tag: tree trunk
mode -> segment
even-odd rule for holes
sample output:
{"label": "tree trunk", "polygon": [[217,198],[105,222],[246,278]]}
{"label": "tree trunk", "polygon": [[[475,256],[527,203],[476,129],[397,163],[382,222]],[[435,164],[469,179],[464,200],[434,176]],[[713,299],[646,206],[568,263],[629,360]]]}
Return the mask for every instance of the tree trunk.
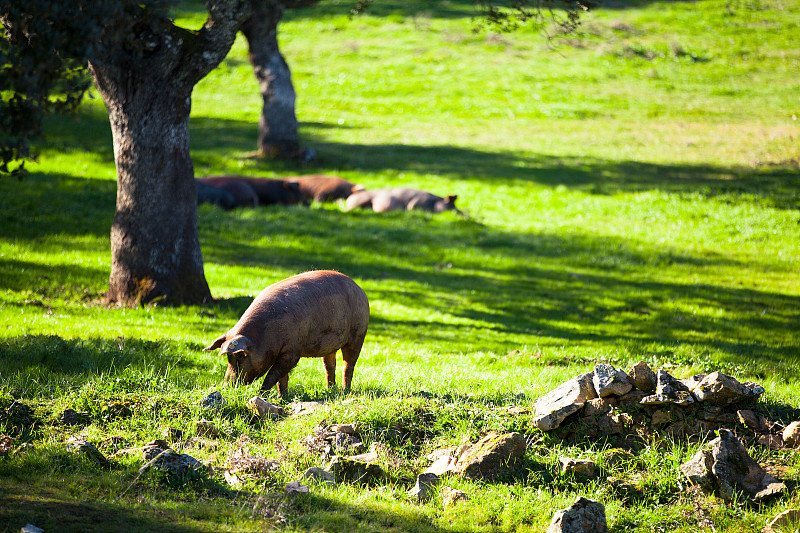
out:
{"label": "tree trunk", "polygon": [[204,275],[203,261],[197,229],[197,192],[189,150],[189,122],[192,87],[225,57],[242,22],[250,12],[244,3],[211,0],[207,2],[209,17],[203,28],[195,33],[174,26],[166,19],[157,20],[131,19],[130,26],[121,32],[122,40],[106,45],[105,52],[89,62],[90,71],[108,109],[112,132],[118,185],[115,214],[111,230],[112,261],[107,301],[127,305],[142,304],[156,300],[173,305],[204,303],[212,297]]}
{"label": "tree trunk", "polygon": [[211,294],[204,276],[203,261],[196,225],[196,188],[189,150],[189,121],[191,88],[165,90],[146,73],[137,69],[116,71],[122,79],[112,79],[113,74],[92,64],[92,72],[108,109],[112,130],[118,184],[115,215],[111,230],[112,263],[107,301],[133,305],[162,299],[171,304],[196,304],[211,299]]}
{"label": "tree trunk", "polygon": [[258,149],[263,156],[274,158],[295,158],[304,156],[304,152],[301,148],[298,133],[298,123],[295,112],[296,93],[292,83],[290,70],[279,49],[277,35],[277,28],[284,11],[284,5],[273,0],[265,1],[251,1],[253,16],[242,25],[241,30],[248,41],[250,58],[263,100],[262,114],[259,120]]}

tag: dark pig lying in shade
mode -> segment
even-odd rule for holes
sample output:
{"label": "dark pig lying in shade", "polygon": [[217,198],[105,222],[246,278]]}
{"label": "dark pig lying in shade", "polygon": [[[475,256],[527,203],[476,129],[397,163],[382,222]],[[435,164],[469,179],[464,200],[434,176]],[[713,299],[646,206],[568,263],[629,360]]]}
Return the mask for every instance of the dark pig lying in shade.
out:
{"label": "dark pig lying in shade", "polygon": [[258,295],[234,326],[204,350],[220,349],[219,354],[227,357],[228,365],[226,380],[248,384],[266,374],[260,390],[266,391],[278,384],[279,393],[285,397],[288,392],[288,375],[302,357],[322,357],[329,389],[335,385],[336,352],[341,349],[344,362],[343,385],[346,390],[350,388],[355,364],[359,356],[368,327],[369,317],[369,304],[366,294],[351,278],[334,271],[311,271],[288,278],[269,286]]}

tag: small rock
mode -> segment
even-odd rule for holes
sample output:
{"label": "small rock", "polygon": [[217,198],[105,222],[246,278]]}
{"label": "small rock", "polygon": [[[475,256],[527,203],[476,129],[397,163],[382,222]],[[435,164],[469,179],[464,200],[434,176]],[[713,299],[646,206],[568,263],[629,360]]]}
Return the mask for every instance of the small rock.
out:
{"label": "small rock", "polygon": [[595,366],[593,374],[593,384],[597,395],[601,398],[611,395],[621,396],[629,392],[633,387],[632,383],[628,380],[627,374],[623,371],[617,369],[609,364],[601,364]]}
{"label": "small rock", "polygon": [[337,433],[341,433],[349,435],[353,435],[357,433],[355,424],[334,424],[329,426],[328,430]]}
{"label": "small rock", "polygon": [[106,457],[100,452],[94,444],[82,438],[74,438],[67,441],[67,446],[75,452],[82,453],[94,462],[103,467],[108,467],[110,463]]}
{"label": "small rock", "polygon": [[161,439],[156,439],[144,445],[146,446],[144,447],[153,446],[163,449],[169,448],[169,445],[165,440]]}
{"label": "small rock", "polygon": [[566,457],[558,457],[561,464],[561,475],[571,475],[588,479],[594,478],[596,471],[596,465],[593,461],[581,459],[577,459]]}
{"label": "small rock", "polygon": [[752,430],[757,431],[763,430],[760,418],[756,413],[751,410],[738,410],[736,414],[739,422],[744,426]]}
{"label": "small rock", "polygon": [[247,405],[250,410],[261,419],[275,420],[286,416],[286,411],[281,407],[271,403],[258,396],[254,396],[248,401]]}
{"label": "small rock", "polygon": [[624,395],[617,398],[617,405],[623,408],[629,408],[640,404],[642,399],[648,395],[646,392],[640,391],[636,389],[632,389],[630,392]]}
{"label": "small rock", "polygon": [[443,456],[438,459],[426,469],[423,473],[432,473],[438,476],[440,476],[446,473],[455,471],[456,459],[452,457],[448,456]]}
{"label": "small rock", "polygon": [[139,475],[152,468],[169,472],[177,476],[183,476],[192,470],[207,470],[206,466],[198,460],[187,454],[179,454],[170,448],[164,449],[153,446],[144,448],[143,453],[143,458],[146,463],[139,470]]}
{"label": "small rock", "polygon": [[166,439],[172,442],[176,442],[182,440],[184,437],[184,431],[174,428],[165,428],[162,435]]}
{"label": "small rock", "polygon": [[697,415],[699,419],[718,422],[722,422],[723,417],[725,417],[728,413],[725,412],[721,406],[711,405],[705,404],[697,411]]}
{"label": "small rock", "polygon": [[644,392],[652,392],[655,390],[656,382],[656,376],[652,369],[644,361],[640,361],[634,365],[628,373],[628,375],[635,388]]}
{"label": "small rock", "polygon": [[656,389],[655,394],[644,397],[640,403],[644,405],[659,405],[669,403],[681,406],[686,406],[695,402],[695,399],[689,391],[687,387],[664,370],[660,369],[656,375]]}
{"label": "small rock", "polygon": [[339,456],[335,456],[329,465],[329,469],[333,474],[336,482],[355,482],[365,484],[373,483],[383,478],[384,473],[381,467],[374,463],[367,463]]}
{"label": "small rock", "polygon": [[640,402],[643,405],[660,405],[669,403],[680,406],[686,406],[695,403],[695,400],[691,393],[687,391],[675,391],[671,394],[655,394],[644,397]]}
{"label": "small rock", "polygon": [[554,515],[548,528],[546,533],[608,533],[605,511],[605,507],[601,503],[592,501],[580,496],[569,508],[557,511]]}
{"label": "small rock", "polygon": [[719,372],[713,372],[707,376],[692,389],[693,393],[699,401],[717,405],[726,405],[741,401],[756,399],[760,393],[755,393],[753,389],[747,387],[733,378]]}
{"label": "small rock", "polygon": [[444,487],[441,491],[442,503],[444,507],[450,507],[454,506],[460,502],[469,500],[468,495],[463,491],[449,487]]}
{"label": "small rock", "polygon": [[796,531],[796,527],[800,522],[800,509],[789,509],[780,513],[768,522],[766,527],[761,533],[788,533],[792,531]]}
{"label": "small rock", "polygon": [[673,421],[673,416],[672,412],[668,410],[659,409],[654,411],[651,417],[651,425],[656,426],[668,423]]}
{"label": "small rock", "polygon": [[459,454],[454,453],[457,447],[447,447],[438,449],[430,453],[425,456],[428,460],[432,461],[436,461],[443,457],[457,457]]}
{"label": "small rock", "polygon": [[220,437],[220,432],[218,428],[210,421],[205,420],[201,420],[196,422],[196,430],[199,435],[203,436],[216,437]]}
{"label": "small rock", "polygon": [[418,475],[415,486],[407,493],[412,497],[420,501],[424,501],[430,499],[434,493],[440,477],[433,473],[425,473],[425,472]]}
{"label": "small rock", "polygon": [[289,406],[292,416],[301,416],[309,414],[315,411],[324,406],[324,402],[316,401],[311,401],[307,402],[291,402]]}
{"label": "small rock", "polygon": [[637,460],[636,456],[631,452],[618,448],[611,448],[603,453],[602,456],[604,466],[608,469],[614,469],[619,466],[623,466]]}
{"label": "small rock", "polygon": [[224,479],[230,486],[234,487],[238,487],[242,485],[242,481],[240,477],[235,474],[228,469],[224,469],[223,474]]}
{"label": "small rock", "polygon": [[766,389],[758,383],[748,382],[741,383],[750,391],[751,395],[755,396],[759,396],[765,392],[766,392]]}
{"label": "small rock", "polygon": [[202,399],[200,403],[202,409],[210,410],[215,409],[220,409],[225,406],[226,403],[224,398],[219,391],[214,391]]}
{"label": "small rock", "polygon": [[112,436],[106,439],[100,443],[100,448],[112,448],[117,450],[126,447],[130,446],[129,441],[122,436],[116,435],[117,436]]}
{"label": "small rock", "polygon": [[20,529],[20,533],[44,533],[44,530],[34,525],[30,524],[27,524]]}
{"label": "small rock", "polygon": [[672,397],[677,391],[686,391],[690,390],[686,386],[663,369],[659,369],[656,374],[656,387],[655,394],[658,396]]}
{"label": "small rock", "polygon": [[523,435],[519,433],[513,433],[501,435],[490,433],[464,452],[458,460],[456,468],[458,473],[472,479],[496,480],[509,474],[511,470],[522,458],[528,446]]}
{"label": "small rock", "polygon": [[687,390],[692,391],[706,376],[706,374],[698,374],[687,378],[679,379],[678,381],[685,386]]}
{"label": "small rock", "polygon": [[[379,458],[377,442],[373,442],[369,449],[366,453],[351,456],[350,458],[355,460],[364,462],[371,463],[377,462]],[[361,444],[360,442],[357,444]]]}
{"label": "small rock", "polygon": [[0,438],[0,457],[8,456],[13,447],[15,440],[10,436],[6,435],[2,435]]}
{"label": "small rock", "polygon": [[782,431],[782,436],[785,446],[793,448],[800,447],[800,421],[793,421]]}
{"label": "small rock", "polygon": [[186,442],[186,446],[189,448],[203,449],[211,451],[218,449],[221,443],[217,440],[214,440],[201,437],[193,437]]}
{"label": "small rock", "polygon": [[302,478],[304,479],[313,480],[318,483],[323,484],[331,485],[335,485],[334,474],[320,467],[309,467],[303,474]]}
{"label": "small rock", "polygon": [[781,435],[769,434],[761,435],[758,439],[758,443],[769,448],[771,450],[778,450],[784,448],[784,441]]}
{"label": "small rock", "polygon": [[594,399],[587,400],[582,411],[584,416],[594,416],[603,415],[610,412],[618,402],[615,398],[592,398]]}
{"label": "small rock", "polygon": [[80,424],[80,417],[78,413],[73,409],[67,408],[61,413],[60,417],[60,421],[61,425],[70,426],[74,426]]}
{"label": "small rock", "polygon": [[284,493],[288,495],[292,495],[309,493],[309,487],[305,485],[301,485],[299,481],[292,481],[287,484],[284,488]]}
{"label": "small rock", "polygon": [[625,430],[626,425],[628,426],[632,425],[633,421],[630,415],[626,413],[608,413],[598,418],[597,422],[598,428],[602,433],[613,435],[621,433]]}
{"label": "small rock", "polygon": [[593,382],[593,371],[579,376],[562,384],[538,399],[535,404],[536,417],[533,421],[539,429],[545,431],[551,430],[559,426],[566,417],[580,410],[587,400],[597,397]]}
{"label": "small rock", "polygon": [[713,492],[715,488],[715,480],[712,472],[713,454],[708,450],[700,450],[688,461],[680,466],[681,470],[690,483],[701,488],[704,492],[709,493]]}

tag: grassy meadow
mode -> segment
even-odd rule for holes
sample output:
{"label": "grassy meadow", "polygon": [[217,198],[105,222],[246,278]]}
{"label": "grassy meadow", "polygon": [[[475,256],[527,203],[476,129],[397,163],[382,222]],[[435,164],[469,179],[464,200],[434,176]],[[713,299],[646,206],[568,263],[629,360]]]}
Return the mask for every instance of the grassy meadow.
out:
{"label": "grassy meadow", "polygon": [[[192,110],[192,154],[196,175],[235,173],[266,177],[331,173],[372,188],[403,185],[458,196],[457,204],[466,214],[348,212],[336,204],[232,210],[200,205],[198,223],[207,279],[216,301],[201,307],[108,308],[101,304],[110,268],[109,232],[117,192],[110,131],[103,102],[94,90],[76,116],[50,118],[38,159],[24,180],[0,178],[0,414],[16,400],[31,407],[39,423],[18,431],[17,444],[30,441],[35,449],[0,459],[0,531],[16,531],[28,522],[50,531],[407,531],[450,533],[480,531],[544,531],[553,513],[581,495],[605,503],[610,531],[759,531],[778,511],[799,506],[800,453],[750,448],[758,461],[785,466],[786,497],[762,506],[688,496],[678,468],[698,447],[664,440],[652,443],[638,454],[641,495],[629,499],[609,489],[603,478],[585,483],[558,475],[558,455],[600,458],[604,441],[569,446],[536,431],[529,415],[509,415],[508,407],[526,407],[559,383],[604,361],[624,368],[641,359],[681,377],[716,369],[765,386],[761,409],[783,423],[800,418],[800,4],[797,0],[615,1],[584,15],[579,34],[545,37],[540,27],[499,34],[478,27],[471,1],[399,2],[377,0],[364,15],[348,17],[349,0],[329,0],[312,9],[288,11],[279,31],[282,51],[292,69],[303,142],[317,151],[317,159],[305,166],[253,158],[261,100],[241,35],[225,61],[195,88]],[[371,301],[370,328],[349,394],[325,389],[321,360],[304,360],[290,376],[290,401],[326,400],[324,408],[307,416],[252,425],[245,405],[261,383],[233,389],[222,384],[226,361],[201,349],[233,324],[262,287],[291,275],[316,268],[340,270],[361,284]],[[116,435],[139,447],[172,426],[193,434],[196,420],[210,417],[224,431],[218,448],[184,451],[219,467],[243,441],[251,453],[282,461],[278,473],[249,479],[236,491],[212,473],[180,484],[154,475],[137,476],[141,455],[113,457],[113,468],[102,468],[66,450],[64,442],[78,434],[97,444]],[[441,483],[467,492],[470,500],[448,509],[438,497],[420,504],[406,496],[429,451],[473,440],[491,431],[521,431],[538,444],[528,449],[526,473],[514,483],[481,483],[450,476]],[[321,462],[301,444],[320,422],[360,422],[368,439],[392,449],[385,486],[313,486],[308,496],[282,498],[282,487]],[[202,3],[180,3],[175,18],[191,28],[203,24]],[[222,391],[228,405],[217,413],[202,412],[198,402],[213,389]],[[65,407],[86,415],[76,428],[55,423]],[[14,421],[0,416],[0,434],[14,433]],[[404,437],[384,443],[387,428]]]}

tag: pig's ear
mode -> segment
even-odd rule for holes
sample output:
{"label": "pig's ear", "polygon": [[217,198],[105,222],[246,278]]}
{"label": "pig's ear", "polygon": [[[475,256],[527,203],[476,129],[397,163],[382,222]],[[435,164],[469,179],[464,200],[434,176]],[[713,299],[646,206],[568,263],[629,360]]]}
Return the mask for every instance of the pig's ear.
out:
{"label": "pig's ear", "polygon": [[450,195],[446,197],[446,201],[447,203],[452,204],[457,200],[458,196],[456,195]]}
{"label": "pig's ear", "polygon": [[203,351],[210,351],[216,349],[217,349],[224,343],[226,339],[226,335],[224,333],[223,335],[216,339],[212,344],[205,348],[204,349]]}
{"label": "pig's ear", "polygon": [[228,350],[234,350],[229,352],[233,355],[239,357],[244,357],[248,356],[248,352],[252,349],[252,341],[245,336],[241,335],[234,338],[228,346]]}

